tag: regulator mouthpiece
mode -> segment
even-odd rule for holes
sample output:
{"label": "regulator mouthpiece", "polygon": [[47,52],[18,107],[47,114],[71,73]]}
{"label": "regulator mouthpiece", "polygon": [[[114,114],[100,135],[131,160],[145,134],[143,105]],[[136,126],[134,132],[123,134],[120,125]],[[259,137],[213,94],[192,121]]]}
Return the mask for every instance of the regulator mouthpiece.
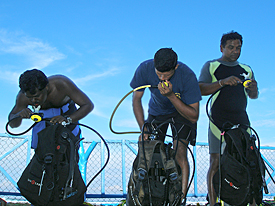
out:
{"label": "regulator mouthpiece", "polygon": [[43,114],[39,113],[40,114],[32,114],[30,118],[34,121],[36,122],[40,122],[42,119]]}
{"label": "regulator mouthpiece", "polygon": [[167,82],[163,81],[162,80],[161,84],[164,89],[164,83],[168,88],[169,84]]}

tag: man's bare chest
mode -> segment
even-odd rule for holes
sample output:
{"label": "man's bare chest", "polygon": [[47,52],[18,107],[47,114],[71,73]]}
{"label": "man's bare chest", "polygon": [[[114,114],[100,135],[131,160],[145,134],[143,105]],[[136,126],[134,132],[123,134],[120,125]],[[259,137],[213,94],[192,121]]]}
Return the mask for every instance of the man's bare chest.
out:
{"label": "man's bare chest", "polygon": [[66,96],[58,95],[60,96],[56,96],[48,97],[44,103],[42,105],[41,109],[58,108],[62,107],[63,106],[69,102],[70,100],[71,99],[67,96]]}

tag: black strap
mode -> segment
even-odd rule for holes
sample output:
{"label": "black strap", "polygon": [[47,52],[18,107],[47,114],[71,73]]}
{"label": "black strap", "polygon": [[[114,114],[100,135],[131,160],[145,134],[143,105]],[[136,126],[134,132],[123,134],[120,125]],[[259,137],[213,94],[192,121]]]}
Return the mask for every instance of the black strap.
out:
{"label": "black strap", "polygon": [[[241,162],[242,163],[244,162],[242,161],[247,159],[244,156],[241,140],[240,138],[236,137],[234,129],[230,129],[232,130],[228,130],[225,134],[226,134],[231,138],[232,142],[235,146],[236,149],[240,156]],[[235,129],[240,129],[243,134],[243,130],[241,128],[237,128]]]}
{"label": "black strap", "polygon": [[68,194],[73,192],[72,189],[73,179],[74,173],[74,169],[75,153],[75,149],[74,144],[70,137],[69,136],[65,139],[69,142],[70,146],[70,164],[69,173],[65,187],[64,195],[63,196],[63,200],[65,200],[68,195]]}

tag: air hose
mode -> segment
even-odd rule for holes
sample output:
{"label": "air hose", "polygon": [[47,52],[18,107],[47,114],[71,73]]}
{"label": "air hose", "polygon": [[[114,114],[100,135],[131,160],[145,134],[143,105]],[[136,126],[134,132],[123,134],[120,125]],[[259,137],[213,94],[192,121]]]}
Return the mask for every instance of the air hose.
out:
{"label": "air hose", "polygon": [[9,134],[15,136],[20,136],[26,133],[32,129],[38,122],[43,121],[41,120],[48,121],[51,119],[47,119],[45,118],[43,119],[43,114],[44,113],[34,113],[30,115],[30,119],[34,121],[34,123],[26,130],[20,133],[13,133],[9,131],[8,127],[10,122],[18,118],[20,118],[20,116],[17,116],[8,121],[5,128],[8,133]]}
{"label": "air hose", "polygon": [[141,133],[140,131],[136,131],[122,132],[118,132],[113,130],[112,127],[112,121],[115,113],[118,108],[125,98],[131,94],[132,93],[141,89],[152,87],[153,88],[157,88],[157,86],[149,85],[145,85],[138,87],[132,90],[125,95],[119,102],[115,108],[110,118],[109,125],[110,130],[115,134],[137,134]]}
{"label": "air hose", "polygon": [[18,118],[20,118],[20,116],[16,116],[16,117],[8,121],[5,128],[6,128],[7,133],[13,136],[20,136],[25,134],[31,130],[38,122],[34,120],[32,121],[35,121],[28,129],[22,132],[18,133],[13,133],[9,131],[8,127],[10,122]]}

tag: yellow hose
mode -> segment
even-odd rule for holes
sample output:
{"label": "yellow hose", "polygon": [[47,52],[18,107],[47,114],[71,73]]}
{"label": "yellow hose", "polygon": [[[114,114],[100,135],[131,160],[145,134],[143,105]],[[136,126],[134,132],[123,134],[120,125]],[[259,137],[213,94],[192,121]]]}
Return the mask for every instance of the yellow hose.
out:
{"label": "yellow hose", "polygon": [[118,108],[125,98],[131,94],[132,93],[141,89],[146,88],[152,87],[152,85],[143,85],[145,86],[141,86],[134,89],[126,94],[119,102],[115,108],[110,118],[109,125],[110,130],[114,133],[117,134],[137,134],[141,133],[141,131],[137,131],[121,132],[117,132],[112,129],[112,121],[115,113]]}

